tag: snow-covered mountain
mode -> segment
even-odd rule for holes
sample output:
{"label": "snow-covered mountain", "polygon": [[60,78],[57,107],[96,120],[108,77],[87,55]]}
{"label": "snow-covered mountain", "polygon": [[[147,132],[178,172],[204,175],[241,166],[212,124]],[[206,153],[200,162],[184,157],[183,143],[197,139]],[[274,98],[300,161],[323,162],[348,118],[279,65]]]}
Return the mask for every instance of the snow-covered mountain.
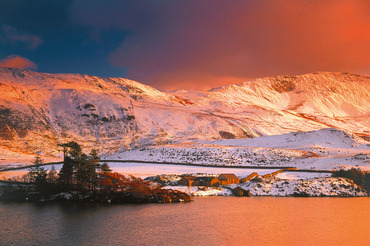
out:
{"label": "snow-covered mountain", "polygon": [[370,77],[344,73],[316,73],[299,76],[282,76],[258,79],[240,84],[216,88],[207,92],[194,92],[184,91],[162,92],[151,87],[131,80],[120,78],[105,78],[76,74],[49,74],[17,69],[0,68],[0,159],[18,158],[27,155],[41,154],[45,156],[55,156],[60,154],[57,144],[73,140],[88,148],[98,148],[101,153],[113,153],[127,149],[152,144],[163,144],[185,142],[201,142],[220,139],[245,138],[274,135],[295,132],[312,131],[330,127],[342,130],[348,133],[369,140],[370,136]]}

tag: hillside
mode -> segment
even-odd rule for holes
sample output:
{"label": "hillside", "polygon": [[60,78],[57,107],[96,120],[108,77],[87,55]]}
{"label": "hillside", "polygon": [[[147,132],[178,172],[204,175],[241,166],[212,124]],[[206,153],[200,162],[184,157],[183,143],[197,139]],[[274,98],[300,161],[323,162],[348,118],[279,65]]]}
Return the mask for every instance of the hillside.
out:
{"label": "hillside", "polygon": [[218,140],[205,143],[171,144],[163,145],[149,146],[128,151],[123,151],[106,157],[106,159],[121,160],[137,160],[157,162],[189,163],[194,164],[229,166],[243,166],[276,167],[277,169],[285,167],[295,167],[299,169],[325,169],[330,170],[334,169],[356,167],[370,171],[370,146],[367,141],[350,135],[343,131],[331,128],[328,128],[320,130],[307,132],[297,132],[278,135],[239,139]]}
{"label": "hillside", "polygon": [[162,92],[151,87],[134,81],[121,78],[105,78],[76,74],[51,74],[39,73],[27,70],[0,68],[0,158],[3,162],[15,158],[32,157],[35,153],[51,157],[60,155],[57,144],[62,142],[77,141],[87,149],[97,147],[101,153],[111,154],[128,149],[150,145],[191,142],[201,142],[220,139],[258,137],[297,132],[312,131],[330,127],[344,131],[349,134],[366,139],[370,138],[370,125],[368,119],[370,115],[370,78],[353,74],[341,73],[317,73],[298,76],[284,76],[258,79],[237,85],[232,85],[214,89],[207,92],[194,92],[184,91]]}

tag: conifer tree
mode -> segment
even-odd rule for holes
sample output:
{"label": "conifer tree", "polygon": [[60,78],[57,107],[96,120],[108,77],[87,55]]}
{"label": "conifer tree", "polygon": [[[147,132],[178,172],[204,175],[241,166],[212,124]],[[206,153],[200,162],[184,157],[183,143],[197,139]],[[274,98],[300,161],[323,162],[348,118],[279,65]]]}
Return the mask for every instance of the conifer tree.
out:
{"label": "conifer tree", "polygon": [[55,183],[57,179],[57,170],[56,172],[55,167],[56,166],[52,165],[51,170],[48,172],[47,179],[50,183]]}
{"label": "conifer tree", "polygon": [[101,171],[104,173],[108,173],[112,172],[112,171],[109,165],[105,162],[101,165]]}
{"label": "conifer tree", "polygon": [[96,169],[100,168],[100,163],[99,165],[100,159],[99,155],[98,157],[98,152],[96,149],[92,149],[90,153],[89,160],[89,168],[90,172],[89,173],[90,175],[89,180],[92,187],[90,188],[95,189],[96,179]]}
{"label": "conifer tree", "polygon": [[76,182],[85,187],[94,188],[94,185],[96,177],[96,169],[99,165],[100,157],[99,159],[97,150],[93,149],[90,154],[90,156],[88,156],[82,151],[81,147],[78,143],[74,142],[70,142],[65,144],[60,144],[63,148],[64,156],[64,163],[62,168],[59,174],[61,181],[65,184],[71,184],[74,176]]}
{"label": "conifer tree", "polygon": [[59,181],[64,184],[68,185],[72,183],[72,179],[74,170],[73,167],[73,163],[70,157],[69,156],[65,156],[63,163],[63,165],[59,173]]}
{"label": "conifer tree", "polygon": [[29,168],[29,173],[30,181],[37,184],[46,183],[47,171],[45,170],[46,169],[40,166],[44,164],[44,163],[41,157],[37,156],[36,156],[34,160],[32,162],[33,166]]}

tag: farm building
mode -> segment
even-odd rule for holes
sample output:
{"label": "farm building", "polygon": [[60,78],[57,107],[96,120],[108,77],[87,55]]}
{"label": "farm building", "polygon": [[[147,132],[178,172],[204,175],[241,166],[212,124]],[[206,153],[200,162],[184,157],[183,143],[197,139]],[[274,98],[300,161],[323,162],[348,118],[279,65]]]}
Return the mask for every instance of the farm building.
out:
{"label": "farm building", "polygon": [[207,186],[209,187],[214,186],[234,184],[238,184],[240,181],[238,177],[234,174],[222,174],[217,177],[209,176],[197,176],[199,177],[191,176],[184,176],[178,181],[178,185],[189,186]]}
{"label": "farm building", "polygon": [[220,184],[220,180],[216,177],[197,177],[194,181],[193,185],[200,186],[210,186],[208,187],[215,186],[219,186]]}
{"label": "farm building", "polygon": [[191,186],[195,185],[193,184],[195,179],[197,178],[193,176],[184,176],[178,181],[178,185]]}
{"label": "farm building", "polygon": [[220,183],[221,185],[238,184],[240,182],[239,178],[234,174],[220,174],[218,177],[219,181],[220,179]]}

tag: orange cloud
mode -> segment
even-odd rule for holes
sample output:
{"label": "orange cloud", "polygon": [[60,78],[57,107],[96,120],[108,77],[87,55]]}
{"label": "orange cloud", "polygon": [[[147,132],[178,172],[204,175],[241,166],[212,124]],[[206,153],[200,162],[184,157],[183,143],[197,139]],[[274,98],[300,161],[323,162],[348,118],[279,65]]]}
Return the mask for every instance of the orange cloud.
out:
{"label": "orange cloud", "polygon": [[[370,66],[370,6],[366,0],[327,0],[323,1],[301,0],[263,0],[255,1],[241,0],[225,1],[221,0],[155,1],[123,1],[113,0],[108,4],[91,3],[86,0],[76,0],[77,3],[89,5],[87,12],[76,16],[77,21],[96,29],[106,29],[113,28],[127,30],[131,33],[108,57],[113,65],[127,69],[130,78],[148,83],[162,89],[182,88],[189,89],[204,89],[257,77],[287,74],[292,75],[320,71],[338,71],[359,73],[368,70]],[[234,82],[229,79],[236,78]]]}
{"label": "orange cloud", "polygon": [[0,60],[0,67],[16,68],[23,69],[29,68],[32,69],[37,69],[37,65],[28,59],[18,56],[8,56],[7,58]]}

